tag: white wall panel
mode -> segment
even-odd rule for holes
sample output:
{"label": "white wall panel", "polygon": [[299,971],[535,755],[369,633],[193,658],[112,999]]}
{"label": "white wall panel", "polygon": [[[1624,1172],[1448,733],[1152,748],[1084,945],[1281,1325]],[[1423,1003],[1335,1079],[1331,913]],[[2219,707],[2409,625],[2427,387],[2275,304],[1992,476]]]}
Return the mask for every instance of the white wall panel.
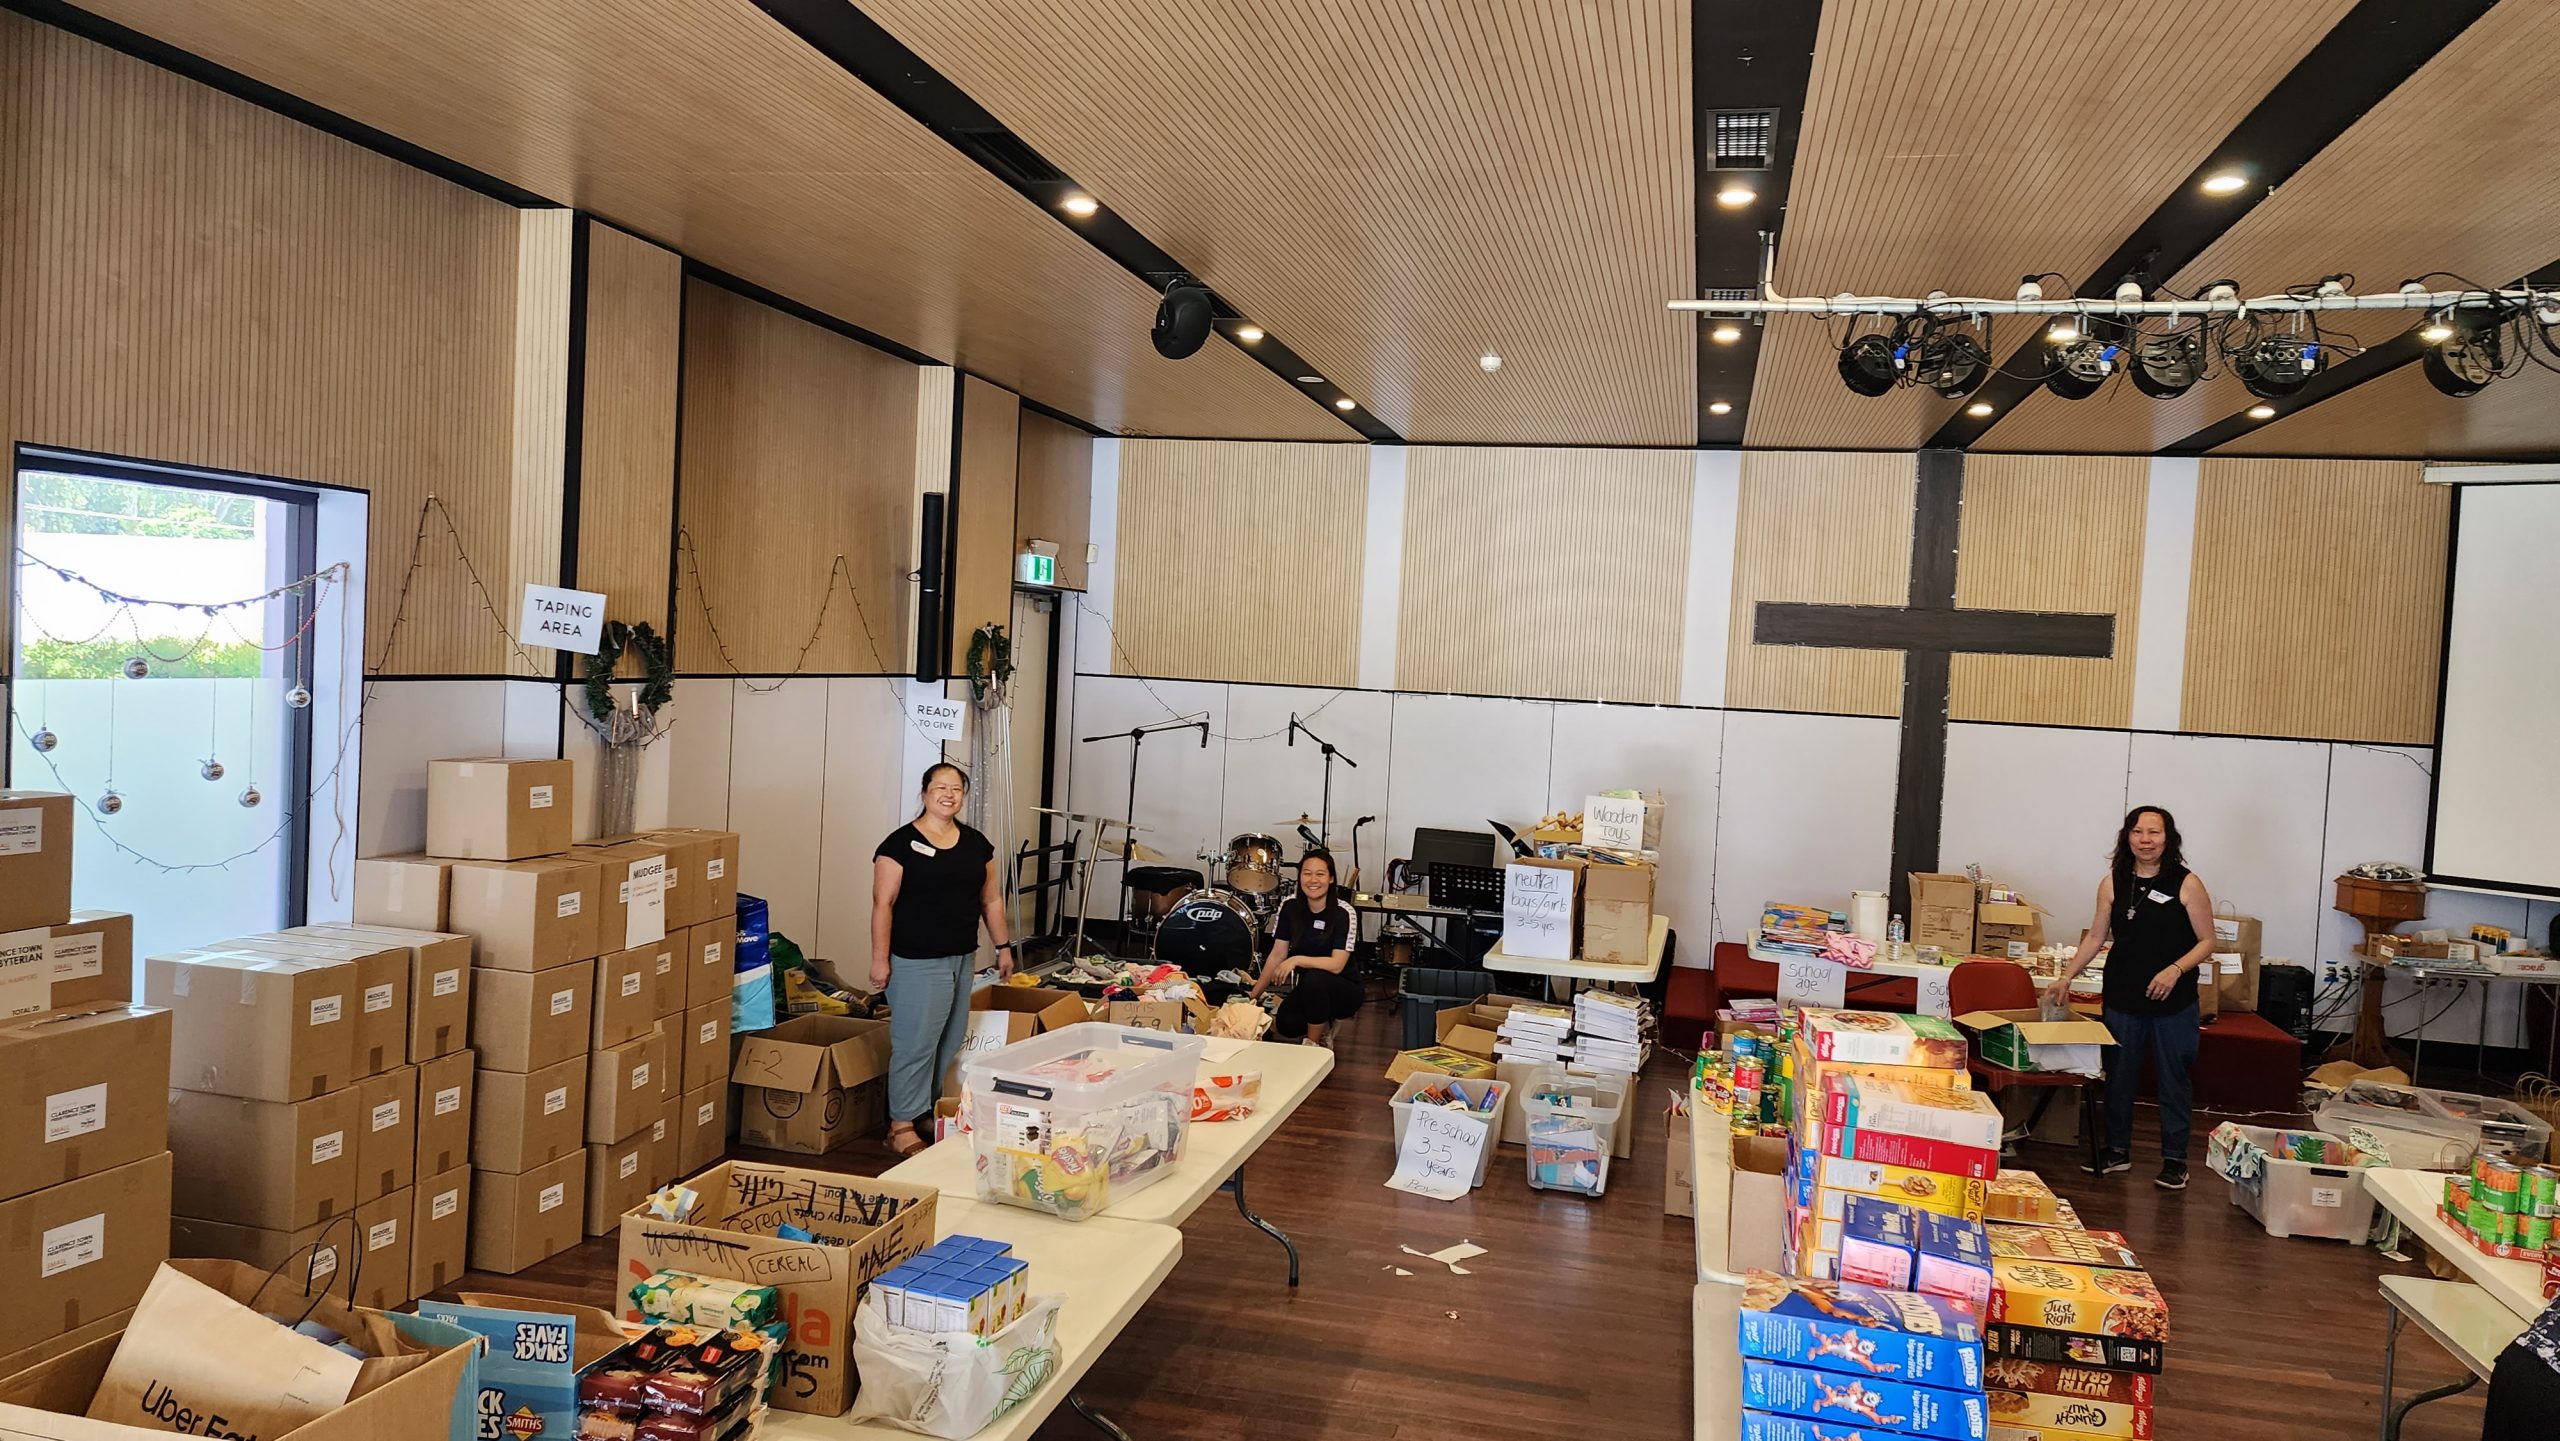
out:
{"label": "white wall panel", "polygon": [[2132,738],[2127,805],[2165,806],[2178,820],[2189,866],[2203,879],[2218,910],[2255,916],[2262,921],[2264,956],[2305,961],[2313,955],[2321,911],[2327,908],[2327,875],[2321,867],[2328,781],[2328,747],[2319,743],[2138,734]]}
{"label": "white wall panel", "polygon": [[729,827],[741,835],[740,888],[768,900],[770,927],[806,944],[817,934],[821,820],[827,763],[827,681],[802,678],[765,692],[738,688],[734,709]]}
{"label": "white wall panel", "polygon": [[422,680],[370,682],[363,718],[357,854],[365,857],[421,851],[425,841],[425,770],[431,759],[505,754],[505,681]]}
{"label": "white wall panel", "polygon": [[2075,939],[2093,914],[2096,887],[2107,871],[2114,836],[2123,816],[2132,737],[2124,732],[1956,723],[1950,727],[1945,803],[1940,842],[1940,869],[1959,872],[1969,863],[1980,863],[1989,875],[2019,888],[2030,900],[2051,913],[2046,923],[2047,940],[2063,944]]}
{"label": "white wall panel", "polygon": [[2132,709],[2132,725],[2149,730],[2174,731],[2180,726],[2200,463],[2194,457],[2155,457],[2149,465]]}
{"label": "white wall panel", "polygon": [[731,729],[736,683],[730,679],[677,679],[667,714],[682,716],[683,725],[673,728],[657,746],[668,751],[667,811],[669,824],[729,829],[729,792],[732,758]]}
{"label": "white wall panel", "polygon": [[1697,968],[1709,965],[1712,953],[1719,772],[1727,716],[1715,710],[1595,704],[1556,706],[1546,810],[1579,810],[1595,791],[1625,788],[1661,791],[1665,807],[1654,905],[1683,935],[1674,960]]}
{"label": "white wall panel", "polygon": [[511,680],[504,683],[504,754],[511,758],[556,758],[562,755],[564,713],[561,708],[561,696],[567,687],[551,681]]}
{"label": "white wall panel", "polygon": [[1855,889],[1885,889],[1889,879],[1899,723],[1889,719],[1734,711],[1726,715],[1716,845],[1714,938],[1729,941],[1746,941],[1764,904],[1775,900],[1824,905],[1843,910]]}
{"label": "white wall panel", "polygon": [[919,788],[923,767],[907,749],[911,731],[897,681],[868,676],[793,683],[823,689],[826,745],[822,816],[814,852],[819,898],[812,953],[838,962],[848,979],[866,974],[870,957],[870,910],[873,900],[872,857],[882,838],[920,809]]}
{"label": "white wall panel", "polygon": [[1393,698],[1393,731],[1389,762],[1388,855],[1410,857],[1417,826],[1485,832],[1490,818],[1518,827],[1536,820],[1546,807],[1554,702],[1398,693]]}
{"label": "white wall panel", "polygon": [[1740,453],[1736,451],[1699,451],[1696,459],[1687,560],[1681,702],[1696,706],[1721,706],[1724,702],[1733,597],[1733,576],[1739,519]]}
{"label": "white wall panel", "polygon": [[[1164,864],[1198,868],[1197,852],[1222,848],[1227,835],[1223,804],[1225,745],[1213,735],[1204,750],[1197,731],[1167,731],[1148,735],[1139,746],[1136,815],[1140,842],[1163,854]],[[1114,733],[1206,711],[1213,733],[1228,734],[1228,686],[1218,683],[1087,676],[1078,680],[1074,738]],[[1117,818],[1127,813],[1131,748],[1125,738],[1073,745],[1070,810]],[[1116,915],[1120,880],[1116,862],[1094,867],[1094,917]]]}
{"label": "white wall panel", "polygon": [[1370,884],[1383,884],[1390,772],[1392,700],[1384,693],[1238,684],[1229,688],[1223,814],[1226,833],[1261,832],[1278,837],[1292,856],[1304,845],[1283,821],[1301,814],[1318,816],[1323,799],[1324,759],[1320,745],[1302,735],[1288,746],[1285,731],[1292,711],[1358,765],[1335,761],[1330,822],[1328,835],[1347,882],[1352,861],[1352,825],[1363,814],[1379,817],[1359,838]]}
{"label": "white wall panel", "polygon": [[1116,581],[1120,440],[1105,436],[1094,441],[1089,530],[1093,558],[1088,565],[1087,589],[1080,606],[1075,665],[1067,668],[1070,674],[1088,670],[1096,674],[1108,674],[1121,668],[1108,627],[1111,609],[1116,603]]}

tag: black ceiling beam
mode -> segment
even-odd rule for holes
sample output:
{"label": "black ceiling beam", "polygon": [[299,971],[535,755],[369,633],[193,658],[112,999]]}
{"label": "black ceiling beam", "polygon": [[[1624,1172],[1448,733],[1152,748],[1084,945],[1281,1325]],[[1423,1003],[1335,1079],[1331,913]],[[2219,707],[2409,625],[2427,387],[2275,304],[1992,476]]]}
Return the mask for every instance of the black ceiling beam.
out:
{"label": "black ceiling beam", "polygon": [[[1698,0],[1692,15],[1692,84],[1697,296],[1706,299],[1719,289],[1759,294],[1763,249],[1761,233],[1779,231],[1788,197],[1822,7],[1819,2],[1771,4],[1763,0]],[[1758,319],[1740,323],[1741,339],[1723,345],[1712,340],[1715,318],[1675,312],[1675,318],[1695,324],[1698,441],[1701,446],[1734,447],[1742,444],[1765,327]],[[1758,170],[1717,170],[1713,123],[1716,110],[1774,110],[1768,167]],[[1749,184],[1758,194],[1749,205],[1727,208],[1716,203],[1715,192],[1728,180]],[[1713,415],[1708,407],[1720,401],[1733,407],[1726,415]]]}
{"label": "black ceiling beam", "polygon": [[[2140,276],[2149,295],[2229,230],[2270,192],[2345,132],[2486,12],[2497,0],[2360,0],[2110,255],[2082,280],[2074,294],[2085,299],[2108,298],[2127,275]],[[1994,407],[1984,418],[1956,411],[1924,445],[1932,448],[1973,446],[2041,385],[2041,325],[2036,325],[1969,400]],[[2205,177],[2233,171],[2248,176],[2250,187],[2232,196],[2210,196],[2200,188]],[[2317,277],[2281,277],[2285,284]]]}
{"label": "black ceiling beam", "polygon": [[[759,9],[1086,242],[1160,293],[1177,280],[1208,284],[1105,204],[1088,217],[1071,217],[1060,207],[1073,195],[1100,198],[1060,170],[949,79],[847,0],[754,0]],[[1382,443],[1403,443],[1396,431],[1268,331],[1250,344],[1238,338],[1237,330],[1251,323],[1211,289],[1217,331],[1243,352],[1365,438]],[[1152,322],[1152,316],[1130,316],[1131,326]],[[1355,403],[1347,412],[1338,405],[1343,399]]]}

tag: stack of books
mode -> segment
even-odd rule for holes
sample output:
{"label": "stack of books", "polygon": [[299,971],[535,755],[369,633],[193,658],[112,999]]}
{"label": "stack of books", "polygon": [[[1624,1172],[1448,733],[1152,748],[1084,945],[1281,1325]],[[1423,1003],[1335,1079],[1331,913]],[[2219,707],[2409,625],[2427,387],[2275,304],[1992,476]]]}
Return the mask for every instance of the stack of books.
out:
{"label": "stack of books", "polygon": [[1755,941],[1757,948],[1765,952],[1816,957],[1824,955],[1829,932],[1848,930],[1847,916],[1821,907],[1773,902],[1764,907]]}
{"label": "stack of books", "polygon": [[1641,1070],[1648,1056],[1655,1026],[1649,1005],[1642,998],[1593,989],[1576,996],[1573,1011],[1576,1059],[1584,1066],[1605,1071],[1635,1073]]}
{"label": "stack of books", "polygon": [[1523,1001],[1512,1006],[1497,1031],[1496,1060],[1559,1064],[1576,1060],[1578,1053],[1572,1041],[1575,1013],[1567,1007]]}

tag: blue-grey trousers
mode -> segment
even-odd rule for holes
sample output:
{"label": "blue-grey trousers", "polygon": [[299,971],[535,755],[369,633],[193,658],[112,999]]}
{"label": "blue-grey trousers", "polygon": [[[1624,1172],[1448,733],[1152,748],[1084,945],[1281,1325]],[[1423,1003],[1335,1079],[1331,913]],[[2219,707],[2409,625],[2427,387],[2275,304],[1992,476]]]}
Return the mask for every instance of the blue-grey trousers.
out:
{"label": "blue-grey trousers", "polygon": [[892,1123],[931,1117],[943,1077],[960,1050],[967,1033],[974,954],[919,959],[893,955],[886,996],[891,1009],[891,1059],[887,1106]]}

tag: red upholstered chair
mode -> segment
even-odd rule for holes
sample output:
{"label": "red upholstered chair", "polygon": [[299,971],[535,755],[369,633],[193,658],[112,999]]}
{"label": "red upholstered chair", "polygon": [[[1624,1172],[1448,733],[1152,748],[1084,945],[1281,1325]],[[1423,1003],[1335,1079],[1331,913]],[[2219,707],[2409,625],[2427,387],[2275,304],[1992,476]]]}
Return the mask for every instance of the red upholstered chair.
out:
{"label": "red upholstered chair", "polygon": [[[2063,1073],[2023,1072],[1986,1062],[1977,1055],[1969,1063],[1978,1088],[1995,1096],[2012,1088],[2033,1088],[2041,1091],[2024,1128],[2030,1133],[2040,1123],[2056,1092],[2070,1087],[2080,1091],[2082,1133],[2093,1161],[2099,1156],[2098,1101],[2102,1079]],[[2037,987],[2025,968],[2007,961],[1970,961],[1957,964],[1949,978],[1950,1013],[1960,1016],[1976,1010],[2023,1010],[2037,1007]]]}

